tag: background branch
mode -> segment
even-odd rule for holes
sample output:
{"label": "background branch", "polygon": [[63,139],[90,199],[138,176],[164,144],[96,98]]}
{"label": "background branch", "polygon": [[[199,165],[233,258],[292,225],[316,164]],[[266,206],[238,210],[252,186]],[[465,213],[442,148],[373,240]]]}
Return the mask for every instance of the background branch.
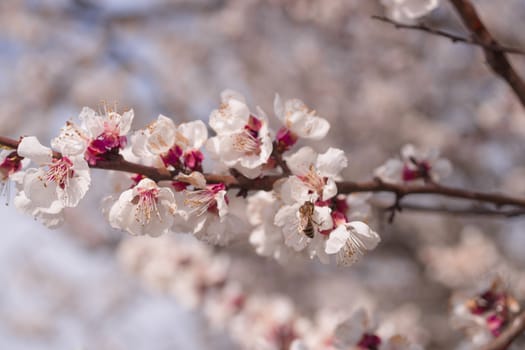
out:
{"label": "background branch", "polygon": [[433,28],[423,23],[412,24],[408,24],[396,21],[384,16],[374,15],[370,18],[383,22],[391,24],[398,29],[416,30],[425,32],[434,35],[450,39],[454,43],[461,42],[470,45],[480,46],[485,49],[500,52],[505,52],[511,54],[525,55],[525,51],[517,48],[503,46],[498,43],[487,44],[476,39],[476,37],[466,37],[440,29]]}
{"label": "background branch", "polygon": [[486,47],[493,46],[501,46],[494,38],[480,18],[475,8],[469,0],[450,0],[460,17],[463,23],[470,32],[475,41],[482,43],[484,54],[488,64],[494,73],[504,79],[514,92],[525,108],[525,83],[515,70],[505,54],[502,50],[493,50]]}
{"label": "background branch", "polygon": [[[485,207],[475,206],[465,207],[461,208],[442,205],[433,206],[427,205],[421,205],[413,203],[399,203],[398,207],[398,211],[406,211],[419,213],[444,214],[454,216],[478,216],[492,218],[504,217],[509,218],[521,216],[525,215],[525,209],[509,209],[505,210],[499,209],[493,209]],[[392,205],[384,203],[374,202],[372,201],[372,205],[377,208],[386,212],[392,211]]]}

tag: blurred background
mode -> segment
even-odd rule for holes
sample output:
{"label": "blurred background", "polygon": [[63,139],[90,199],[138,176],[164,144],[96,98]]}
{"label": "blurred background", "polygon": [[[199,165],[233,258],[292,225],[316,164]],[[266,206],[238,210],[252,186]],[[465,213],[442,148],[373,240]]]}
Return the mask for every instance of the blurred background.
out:
{"label": "blurred background", "polygon": [[[98,109],[105,103],[135,110],[135,129],[141,128],[161,113],[179,122],[197,119],[207,120],[210,111],[218,106],[220,90],[233,87],[272,116],[272,101],[276,92],[286,98],[299,97],[333,125],[328,139],[312,145],[323,152],[329,146],[345,149],[351,161],[344,177],[357,180],[370,179],[373,169],[395,154],[404,143],[439,148],[453,163],[456,171],[445,183],[488,191],[497,189],[517,195],[525,193],[525,113],[507,86],[487,69],[481,50],[420,32],[395,30],[392,26],[370,19],[371,15],[386,13],[378,0],[6,0],[0,2],[0,134],[7,136],[36,135],[44,142],[53,138],[66,120],[76,117],[83,105]],[[0,348],[15,349],[235,349],[237,345],[227,334],[210,328],[199,310],[191,311],[167,293],[157,292],[121,266],[115,254],[126,234],[112,231],[100,212],[100,199],[111,190],[105,173],[95,172],[94,187],[78,209],[67,213],[67,224],[54,232],[16,212],[12,204],[0,210],[2,239],[0,246]],[[258,293],[280,293],[288,296],[302,313],[313,316],[320,309],[352,309],[361,304],[377,311],[379,319],[388,320],[429,349],[462,348],[463,335],[449,326],[448,300],[453,293],[498,272],[521,302],[525,299],[524,219],[467,218],[405,212],[391,226],[379,212],[373,223],[383,240],[378,248],[354,267],[347,269],[323,266],[316,262],[284,268],[272,260],[262,258],[243,245],[215,250],[231,257],[234,278]],[[475,0],[475,4],[492,33],[506,45],[525,48],[525,3],[521,0]],[[445,2],[425,20],[433,26],[464,34],[458,18]],[[525,75],[524,56],[512,57],[518,71]],[[433,199],[422,198],[422,203],[435,203]]]}

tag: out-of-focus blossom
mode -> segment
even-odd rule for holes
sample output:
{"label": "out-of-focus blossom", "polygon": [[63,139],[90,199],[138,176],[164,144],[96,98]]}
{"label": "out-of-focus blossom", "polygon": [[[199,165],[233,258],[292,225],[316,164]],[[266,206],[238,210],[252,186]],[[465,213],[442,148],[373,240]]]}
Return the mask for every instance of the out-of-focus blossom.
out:
{"label": "out-of-focus blossom", "polygon": [[417,344],[410,343],[407,339],[400,335],[396,335],[386,338],[379,335],[375,321],[371,319],[363,309],[359,309],[348,319],[337,326],[335,331],[333,343],[336,350],[345,350],[349,349],[354,350],[421,350],[422,348]]}
{"label": "out-of-focus blossom", "polygon": [[268,160],[272,152],[273,147],[268,128],[268,121],[266,116],[260,108],[257,116],[251,113],[247,105],[243,96],[236,92],[231,90],[226,90],[221,93],[221,105],[219,109],[214,110],[211,114],[209,123],[211,127],[217,134],[217,136],[210,138],[207,143],[207,148],[213,156],[225,165],[231,168],[235,168],[245,176],[252,178],[258,177],[261,173],[262,167]]}
{"label": "out-of-focus blossom", "polygon": [[466,297],[465,295],[457,294],[452,298],[452,309],[451,322],[455,327],[464,331],[476,346],[484,345],[494,338],[499,336],[512,321],[520,310],[519,304],[508,292],[504,287],[500,280],[497,279],[492,282],[488,288],[485,284],[472,296]]}
{"label": "out-of-focus blossom", "polygon": [[389,14],[392,18],[398,21],[405,22],[412,22],[417,19],[426,15],[439,6],[439,0],[381,0],[381,3],[386,7]]}
{"label": "out-of-focus blossom", "polygon": [[145,178],[132,188],[123,192],[111,208],[109,212],[109,221],[112,227],[124,230],[133,235],[143,235],[158,236],[168,232],[173,224],[176,207],[174,196],[170,188],[160,187],[152,180]]}
{"label": "out-of-focus blossom", "polygon": [[401,151],[401,159],[396,158],[388,160],[385,164],[376,169],[374,175],[382,181],[394,183],[402,183],[418,181],[433,182],[437,182],[451,173],[452,169],[450,162],[446,159],[439,157],[439,152],[435,150],[422,151],[417,149],[411,144],[406,144]]}

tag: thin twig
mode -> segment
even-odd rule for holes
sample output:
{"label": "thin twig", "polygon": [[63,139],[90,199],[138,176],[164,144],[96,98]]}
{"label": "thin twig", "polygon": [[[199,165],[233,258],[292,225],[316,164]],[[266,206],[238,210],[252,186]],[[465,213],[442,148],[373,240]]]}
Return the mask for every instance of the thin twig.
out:
{"label": "thin twig", "polygon": [[475,9],[470,0],[450,0],[460,17],[463,23],[471,33],[473,39],[483,44],[483,50],[488,64],[494,73],[504,79],[514,92],[522,104],[525,108],[525,83],[515,70],[503,50],[492,50],[487,48],[487,46],[501,46],[488,30]]}
{"label": "thin twig", "polygon": [[398,29],[405,29],[422,31],[434,35],[444,37],[450,39],[454,43],[460,42],[465,44],[479,46],[492,51],[505,52],[511,54],[525,55],[525,51],[517,48],[503,46],[496,43],[487,44],[478,40],[474,37],[465,37],[454,33],[439,29],[433,28],[424,23],[410,24],[399,22],[384,16],[374,15],[370,18],[383,22],[391,24]]}
{"label": "thin twig", "polygon": [[502,350],[507,349],[508,346],[525,331],[525,309],[514,319],[504,332],[488,344],[481,348],[481,350]]}

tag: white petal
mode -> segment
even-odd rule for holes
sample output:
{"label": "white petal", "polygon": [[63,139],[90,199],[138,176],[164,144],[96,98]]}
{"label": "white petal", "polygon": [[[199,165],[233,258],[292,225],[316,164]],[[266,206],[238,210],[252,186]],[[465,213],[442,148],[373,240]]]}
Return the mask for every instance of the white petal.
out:
{"label": "white petal", "polygon": [[287,204],[291,204],[298,203],[302,204],[307,201],[315,201],[317,198],[313,195],[308,193],[309,189],[298,177],[294,176],[290,176],[283,182],[281,184],[279,193],[282,201]]}
{"label": "white petal", "polygon": [[215,199],[217,203],[217,206],[219,217],[221,221],[225,218],[228,213],[228,205],[226,201],[226,191],[222,190],[223,191],[219,191],[215,196]]}
{"label": "white petal", "polygon": [[342,247],[344,247],[350,235],[349,233],[343,225],[339,225],[336,229],[331,232],[327,241],[326,240],[326,245],[325,252],[328,254],[335,254],[339,252]]}
{"label": "white petal", "polygon": [[193,149],[200,149],[204,144],[208,138],[208,132],[207,127],[203,121],[199,120],[198,121],[194,121],[186,123],[180,124],[177,130],[189,141],[188,148]]}
{"label": "white petal", "polygon": [[83,154],[87,148],[89,135],[85,135],[83,130],[73,123],[69,122],[61,129],[60,135],[55,138],[51,141],[51,146],[55,149],[59,151],[64,155],[76,155]]}
{"label": "white petal", "polygon": [[122,114],[119,125],[120,129],[120,135],[125,135],[130,131],[133,119],[134,119],[134,111],[135,110],[131,109]]}
{"label": "white petal", "polygon": [[88,131],[91,137],[94,138],[100,135],[104,130],[104,122],[102,117],[98,116],[95,111],[88,107],[84,107],[81,111],[79,115],[79,120],[80,118],[82,128]]}
{"label": "white petal", "polygon": [[45,175],[45,171],[41,168],[36,169],[32,168],[27,170],[26,174],[23,181],[23,190],[28,199],[31,201],[31,206],[34,210],[42,208],[50,208],[53,202],[58,200],[56,183],[52,182],[47,183],[44,181]]}
{"label": "white petal", "polygon": [[58,198],[62,200],[65,207],[73,207],[77,206],[80,201],[85,195],[89,189],[91,180],[90,175],[89,168],[87,162],[80,156],[78,156],[70,159],[73,161],[73,169],[75,172],[73,177],[69,179],[68,185],[63,189],[57,188],[58,194]]}
{"label": "white petal", "polygon": [[297,112],[289,116],[288,120],[293,121],[290,128],[294,133],[300,137],[315,140],[320,140],[324,138],[327,134],[330,129],[330,124],[324,119],[319,117],[307,115],[303,113]]}
{"label": "white petal", "polygon": [[315,166],[317,158],[317,154],[311,147],[303,147],[293,154],[291,156],[285,157],[288,166],[294,175],[303,175],[308,173],[310,166],[313,165]]}
{"label": "white petal", "polygon": [[156,155],[160,155],[165,153],[169,151],[175,143],[177,129],[174,123],[171,119],[166,117],[162,115],[159,115],[156,121],[148,126],[146,146],[149,152]]}
{"label": "white petal", "polygon": [[243,103],[246,103],[244,96],[240,93],[232,89],[226,89],[221,92],[220,97],[221,95],[221,102],[226,103],[232,99],[234,99]]}
{"label": "white petal", "polygon": [[175,177],[176,180],[188,183],[197,188],[203,189],[206,185],[206,180],[203,174],[195,171],[188,175],[184,174],[180,174]]}
{"label": "white petal", "polygon": [[335,182],[332,178],[328,178],[326,185],[323,188],[322,199],[325,200],[329,199],[333,197],[337,194],[337,186]]}
{"label": "white petal", "polygon": [[284,123],[285,116],[284,105],[281,98],[280,97],[276,92],[273,104],[274,108],[274,111],[277,117]]}
{"label": "white petal", "polygon": [[44,146],[40,143],[36,137],[32,136],[28,136],[23,138],[18,146],[17,151],[20,156],[28,158],[38,164],[44,164],[52,162],[52,150],[49,148]]}
{"label": "white petal", "polygon": [[212,112],[210,116],[209,125],[217,134],[225,134],[237,132],[243,129],[247,122],[250,114],[250,112],[247,105],[235,99],[231,99],[219,109]]}
{"label": "white petal", "polygon": [[321,231],[327,230],[332,228],[333,226],[333,220],[331,216],[331,210],[328,206],[323,207],[315,206],[313,218],[314,220],[318,225],[318,229]]}
{"label": "white petal", "polygon": [[320,172],[321,176],[330,177],[335,177],[348,165],[348,161],[344,151],[334,148],[330,147],[325,153],[321,154],[317,157],[316,168]]}
{"label": "white petal", "polygon": [[334,336],[334,341],[335,345],[341,348],[351,348],[355,346],[360,340],[363,334],[372,330],[368,329],[368,318],[366,313],[363,309],[359,309],[348,319],[342,323],[338,325],[335,331]]}
{"label": "white petal", "polygon": [[452,166],[449,160],[442,158],[437,160],[434,164],[432,164],[431,172],[433,176],[433,180],[437,181],[450,175],[452,171]]}
{"label": "white petal", "polygon": [[391,182],[396,183],[402,181],[403,162],[398,159],[389,159],[385,164],[375,169],[374,176],[385,182]]}
{"label": "white petal", "polygon": [[381,239],[379,235],[369,227],[366,223],[358,221],[353,221],[346,224],[353,229],[359,240],[364,246],[367,250],[371,250],[375,248]]}
{"label": "white petal", "polygon": [[401,154],[402,158],[408,161],[412,158],[419,159],[420,159],[420,152],[416,150],[416,148],[411,144],[407,144],[403,146],[401,150]]}

